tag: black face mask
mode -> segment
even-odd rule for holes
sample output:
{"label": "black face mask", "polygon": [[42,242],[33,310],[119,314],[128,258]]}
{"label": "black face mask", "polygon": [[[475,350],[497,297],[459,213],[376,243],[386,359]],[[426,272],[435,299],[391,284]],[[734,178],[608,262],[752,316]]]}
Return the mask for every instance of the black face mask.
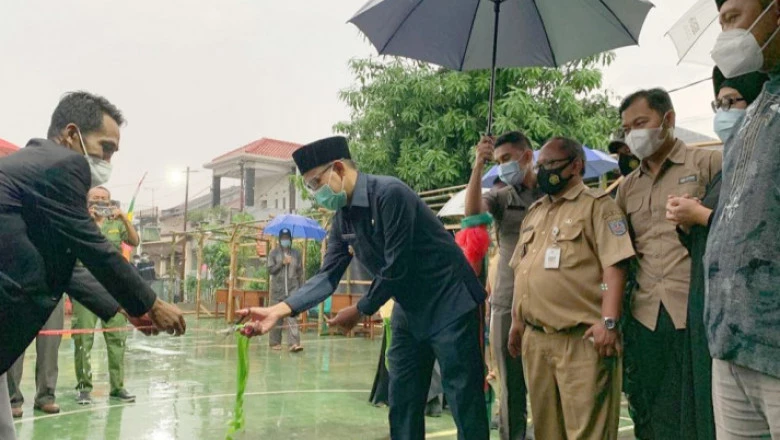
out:
{"label": "black face mask", "polygon": [[640,162],[638,158],[632,155],[620,154],[618,162],[619,168],[621,175],[626,176],[629,174],[639,166]]}
{"label": "black face mask", "polygon": [[537,176],[538,186],[543,193],[550,195],[556,195],[562,191],[567,185],[573,176],[566,178],[562,176],[562,172],[573,162],[574,158],[569,158],[566,163],[552,170],[548,170],[543,167],[539,168]]}

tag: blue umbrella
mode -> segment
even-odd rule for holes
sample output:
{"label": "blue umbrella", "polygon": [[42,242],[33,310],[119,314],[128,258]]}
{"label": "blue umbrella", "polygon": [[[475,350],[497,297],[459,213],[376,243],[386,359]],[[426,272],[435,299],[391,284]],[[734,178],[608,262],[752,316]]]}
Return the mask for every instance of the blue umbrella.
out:
{"label": "blue umbrella", "polygon": [[652,4],[647,0],[568,0],[564,1],[542,0],[369,0],[349,21],[358,27],[382,55],[396,55],[432,63],[460,71],[479,69],[491,69],[487,133],[491,135],[496,67],[560,66],[568,62],[620,47],[638,44],[639,33]]}
{"label": "blue umbrella", "polygon": [[316,221],[310,218],[293,214],[285,214],[276,217],[266,226],[263,232],[266,235],[278,235],[282,229],[290,229],[293,238],[313,239],[319,241],[324,239],[327,233]]}
{"label": "blue umbrella", "polygon": [[[586,158],[585,179],[597,178],[602,175],[618,168],[618,161],[606,153],[583,146]],[[481,182],[483,188],[491,188],[495,180],[498,176],[498,165],[494,165],[488,172],[484,174]],[[534,151],[534,162],[538,158],[539,150]]]}

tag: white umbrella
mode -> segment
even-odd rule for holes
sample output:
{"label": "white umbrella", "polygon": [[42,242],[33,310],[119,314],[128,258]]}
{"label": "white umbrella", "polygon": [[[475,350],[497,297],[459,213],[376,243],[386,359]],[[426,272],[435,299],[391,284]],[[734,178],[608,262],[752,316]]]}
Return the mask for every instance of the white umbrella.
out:
{"label": "white umbrella", "polygon": [[[440,210],[437,215],[440,217],[463,216],[465,215],[466,188],[452,196],[451,198]],[[484,194],[490,190],[486,188],[482,188],[482,193]]]}
{"label": "white umbrella", "polygon": [[678,64],[684,62],[708,66],[714,66],[710,53],[721,30],[718,21],[719,12],[714,0],[699,0],[670,28],[666,34],[672,41],[677,51],[678,57]]}

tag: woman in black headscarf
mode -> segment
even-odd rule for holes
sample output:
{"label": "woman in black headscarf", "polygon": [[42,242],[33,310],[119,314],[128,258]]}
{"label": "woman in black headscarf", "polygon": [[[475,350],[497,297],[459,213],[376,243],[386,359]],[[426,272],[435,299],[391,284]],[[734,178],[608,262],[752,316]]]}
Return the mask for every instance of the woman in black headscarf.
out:
{"label": "woman in black headscarf", "polygon": [[[683,429],[694,431],[680,433],[683,440],[715,440],[715,429],[711,393],[712,363],[707,344],[707,336],[703,321],[705,294],[703,259],[713,211],[717,205],[722,175],[718,173],[711,181],[702,200],[684,197],[668,197],[666,218],[676,224],[680,240],[690,253],[692,265],[687,316],[688,337],[683,354],[683,390],[693,390],[693,396],[684,391],[681,408],[681,416],[685,421],[692,417],[695,423],[682,423]],[[763,84],[769,78],[759,73],[753,73],[726,80],[716,67],[713,77],[715,99],[711,105],[716,113],[715,130],[725,144],[739,125],[745,110],[757,97]]]}

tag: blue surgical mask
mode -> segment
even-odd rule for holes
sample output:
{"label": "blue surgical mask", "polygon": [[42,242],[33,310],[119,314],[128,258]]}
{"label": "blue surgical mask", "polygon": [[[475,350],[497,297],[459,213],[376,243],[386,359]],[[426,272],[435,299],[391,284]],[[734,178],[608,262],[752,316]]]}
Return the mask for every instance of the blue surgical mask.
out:
{"label": "blue surgical mask", "polygon": [[739,121],[742,119],[746,112],[746,109],[738,109],[732,108],[728,110],[718,110],[714,119],[714,130],[722,142],[726,143],[729,138],[733,135],[738,126]]}
{"label": "blue surgical mask", "polygon": [[328,183],[324,185],[314,193],[314,198],[319,205],[331,211],[336,211],[347,205],[347,195],[343,187],[343,179],[342,182],[342,189],[340,192],[336,192],[330,187],[329,183],[332,176],[332,169],[330,170],[328,179]]}
{"label": "blue surgical mask", "polygon": [[516,161],[512,161],[499,165],[498,174],[500,180],[510,186],[519,186],[524,181],[525,175],[525,170],[521,168],[519,163]]}
{"label": "blue surgical mask", "polygon": [[291,244],[291,240],[287,239],[284,239],[280,240],[280,243],[283,248],[290,248]]}

